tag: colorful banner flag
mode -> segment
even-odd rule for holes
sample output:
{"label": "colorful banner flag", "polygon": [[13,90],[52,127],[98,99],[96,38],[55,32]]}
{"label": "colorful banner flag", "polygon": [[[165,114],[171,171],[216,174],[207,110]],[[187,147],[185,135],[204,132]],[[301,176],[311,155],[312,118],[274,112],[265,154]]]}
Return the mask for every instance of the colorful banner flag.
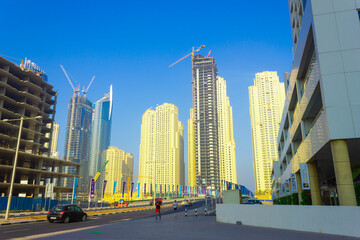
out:
{"label": "colorful banner flag", "polygon": [[144,195],[146,195],[146,183],[144,183]]}
{"label": "colorful banner flag", "polygon": [[90,197],[91,199],[94,198],[95,184],[95,182],[93,178],[91,181],[91,192]]}
{"label": "colorful banner flag", "polygon": [[164,192],[166,196],[166,185],[165,183]]}
{"label": "colorful banner flag", "polygon": [[180,184],[179,189],[179,193],[181,197],[182,189],[181,191],[182,187]]}
{"label": "colorful banner flag", "polygon": [[137,196],[139,199],[140,195],[140,183],[138,183],[138,187]]}
{"label": "colorful banner flag", "polygon": [[130,197],[132,198],[133,191],[134,183],[132,181],[131,186],[131,192]]}
{"label": "colorful banner flag", "polygon": [[114,197],[116,189],[117,181],[114,181],[113,195]]}
{"label": "colorful banner flag", "polygon": [[160,194],[162,194],[162,185],[160,185]]}
{"label": "colorful banner flag", "polygon": [[126,182],[123,182],[122,193],[122,198],[124,198],[124,194],[125,190]]}
{"label": "colorful banner flag", "polygon": [[176,195],[178,195],[179,185],[177,185],[176,190]]}
{"label": "colorful banner flag", "polygon": [[170,197],[170,183],[168,186],[168,193]]}
{"label": "colorful banner flag", "polygon": [[155,184],[155,187],[154,192],[156,198],[157,195],[157,184]]}
{"label": "colorful banner flag", "polygon": [[98,172],[95,176],[94,178],[94,182],[96,182],[101,173],[102,172]]}
{"label": "colorful banner flag", "polygon": [[152,192],[152,183],[150,186],[150,195],[151,197],[153,193]]}
{"label": "colorful banner flag", "polygon": [[76,176],[74,179],[73,192],[72,199],[77,199],[76,192],[78,182],[78,178]]}
{"label": "colorful banner flag", "polygon": [[104,180],[103,185],[103,189],[102,196],[106,195],[105,194],[105,189],[107,184],[107,180]]}

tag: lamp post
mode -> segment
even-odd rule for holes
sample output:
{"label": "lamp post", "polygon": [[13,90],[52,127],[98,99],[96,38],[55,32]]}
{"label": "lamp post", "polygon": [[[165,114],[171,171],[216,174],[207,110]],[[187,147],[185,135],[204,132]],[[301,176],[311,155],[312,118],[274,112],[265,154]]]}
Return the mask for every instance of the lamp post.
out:
{"label": "lamp post", "polygon": [[18,155],[20,144],[22,128],[23,124],[23,120],[36,119],[40,119],[43,117],[41,116],[37,116],[35,117],[22,117],[19,119],[4,119],[3,121],[7,122],[14,121],[19,121],[20,119],[19,132],[18,134],[17,145],[14,160],[13,168],[12,173],[10,188],[8,199],[6,212],[5,216],[5,220],[8,220],[11,202],[12,195],[14,182],[15,175],[18,157]]}

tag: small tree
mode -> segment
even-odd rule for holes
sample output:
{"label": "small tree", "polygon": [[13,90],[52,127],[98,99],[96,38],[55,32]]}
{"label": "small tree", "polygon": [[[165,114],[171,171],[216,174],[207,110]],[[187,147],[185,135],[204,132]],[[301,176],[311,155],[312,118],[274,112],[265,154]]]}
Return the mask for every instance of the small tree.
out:
{"label": "small tree", "polygon": [[292,205],[299,205],[298,197],[298,193],[294,193],[291,195],[291,199]]}
{"label": "small tree", "polygon": [[312,205],[311,194],[310,190],[303,190],[301,194],[302,198],[301,206],[302,205]]}

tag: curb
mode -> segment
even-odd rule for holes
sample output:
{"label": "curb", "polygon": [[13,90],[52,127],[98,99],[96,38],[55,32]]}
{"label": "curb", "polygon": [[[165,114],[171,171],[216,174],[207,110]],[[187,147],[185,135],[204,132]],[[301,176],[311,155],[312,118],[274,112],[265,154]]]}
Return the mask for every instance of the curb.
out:
{"label": "curb", "polygon": [[12,222],[0,223],[0,226],[12,225],[17,224],[24,224],[34,222],[43,222],[48,220],[30,220],[28,221]]}

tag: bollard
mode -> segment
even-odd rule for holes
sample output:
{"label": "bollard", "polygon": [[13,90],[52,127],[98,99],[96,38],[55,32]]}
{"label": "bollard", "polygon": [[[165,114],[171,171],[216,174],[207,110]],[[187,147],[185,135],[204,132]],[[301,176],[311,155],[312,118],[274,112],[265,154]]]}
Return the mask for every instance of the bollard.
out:
{"label": "bollard", "polygon": [[185,208],[185,217],[187,217],[187,208]]}
{"label": "bollard", "polygon": [[207,211],[205,207],[205,217],[207,215]]}
{"label": "bollard", "polygon": [[197,208],[196,210],[195,208],[196,218],[198,215]]}

